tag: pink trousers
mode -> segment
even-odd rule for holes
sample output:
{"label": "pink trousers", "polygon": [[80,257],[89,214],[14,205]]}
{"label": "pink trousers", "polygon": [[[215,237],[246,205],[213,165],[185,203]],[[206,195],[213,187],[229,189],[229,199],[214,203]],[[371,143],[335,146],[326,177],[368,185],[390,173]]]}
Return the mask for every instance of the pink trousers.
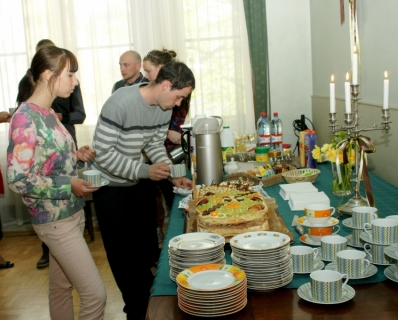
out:
{"label": "pink trousers", "polygon": [[83,236],[85,223],[84,211],[80,210],[68,218],[50,223],[33,225],[34,229],[39,237],[50,248],[49,281],[49,299],[50,315],[52,320],[74,320],[74,313],[72,291],[75,287],[80,297],[81,306],[80,304],[79,320],[92,320],[103,319],[106,302],[106,291],[102,280]]}

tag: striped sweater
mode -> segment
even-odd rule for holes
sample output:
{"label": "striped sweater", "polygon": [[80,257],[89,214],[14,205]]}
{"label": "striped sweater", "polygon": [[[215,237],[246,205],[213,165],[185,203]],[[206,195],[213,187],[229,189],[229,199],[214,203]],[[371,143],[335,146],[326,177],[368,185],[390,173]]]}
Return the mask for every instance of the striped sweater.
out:
{"label": "striped sweater", "polygon": [[123,87],[114,92],[105,103],[101,111],[93,137],[93,147],[96,151],[95,161],[89,164],[89,169],[96,169],[102,171],[102,176],[110,180],[110,186],[129,186],[137,184],[139,179],[149,177],[149,165],[144,162],[143,150],[152,163],[165,162],[171,165],[172,163],[167,155],[164,145],[171,117],[172,110],[163,110],[158,106],[150,106],[143,100],[138,87],[148,84],[138,84],[128,87]]}

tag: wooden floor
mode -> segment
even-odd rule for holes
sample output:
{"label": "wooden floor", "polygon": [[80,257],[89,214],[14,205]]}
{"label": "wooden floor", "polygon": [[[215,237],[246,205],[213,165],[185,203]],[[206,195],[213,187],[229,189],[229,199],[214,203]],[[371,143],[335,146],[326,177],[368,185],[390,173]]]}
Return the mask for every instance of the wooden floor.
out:
{"label": "wooden floor", "polygon": [[[48,267],[41,269],[36,269],[36,264],[42,253],[41,242],[36,235],[30,235],[28,236],[5,236],[0,242],[0,253],[4,259],[14,262],[15,267],[7,269],[0,269],[0,320],[45,320],[50,319],[48,305]],[[126,314],[122,311],[124,304],[119,290],[116,284],[109,266],[103,246],[101,235],[99,231],[95,231],[95,240],[91,241],[86,230],[85,237],[87,242],[105,285],[107,293],[107,302],[104,320],[126,320]],[[76,291],[74,291],[75,319],[78,319],[79,306],[80,302]]]}

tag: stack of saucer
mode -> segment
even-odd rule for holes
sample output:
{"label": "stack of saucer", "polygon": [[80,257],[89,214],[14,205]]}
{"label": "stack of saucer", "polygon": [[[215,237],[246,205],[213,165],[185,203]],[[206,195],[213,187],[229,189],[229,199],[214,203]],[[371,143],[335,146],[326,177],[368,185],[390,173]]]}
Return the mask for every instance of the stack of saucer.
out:
{"label": "stack of saucer", "polygon": [[342,221],[343,225],[352,230],[352,234],[345,236],[347,239],[347,245],[352,247],[363,248],[364,242],[360,237],[360,234],[363,230],[363,226],[360,226],[354,225],[353,220],[352,218],[348,218]]}
{"label": "stack of saucer", "polygon": [[231,257],[234,264],[246,272],[247,280],[247,288],[258,291],[269,291],[286,285],[292,281],[293,275],[293,267],[290,252],[290,238],[285,234],[277,232],[272,232],[264,231],[262,232],[249,232],[234,236],[230,241],[232,252]]}
{"label": "stack of saucer", "polygon": [[226,262],[224,250],[225,238],[217,234],[211,233],[194,232],[180,235],[173,238],[169,241],[169,249],[168,251],[169,255],[170,277],[174,282],[177,275],[184,270],[197,265],[208,264],[222,264]]}
{"label": "stack of saucer", "polygon": [[200,265],[186,269],[177,275],[176,280],[177,285],[178,303],[180,309],[189,314],[204,317],[215,317],[229,315],[237,312],[244,308],[247,303],[247,285],[245,272],[235,266],[223,264],[207,264]]}

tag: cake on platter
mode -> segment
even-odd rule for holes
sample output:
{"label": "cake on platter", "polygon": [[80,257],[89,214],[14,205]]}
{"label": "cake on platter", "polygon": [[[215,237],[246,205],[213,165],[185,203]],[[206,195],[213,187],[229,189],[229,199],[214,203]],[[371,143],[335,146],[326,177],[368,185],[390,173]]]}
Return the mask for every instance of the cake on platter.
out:
{"label": "cake on platter", "polygon": [[197,223],[198,231],[203,232],[217,233],[225,237],[227,241],[235,235],[252,231],[262,231],[269,230],[269,226],[268,207],[262,195],[258,192],[253,190],[249,185],[243,184],[227,184],[223,183],[219,185],[203,186],[198,190],[195,198],[196,204]]}

